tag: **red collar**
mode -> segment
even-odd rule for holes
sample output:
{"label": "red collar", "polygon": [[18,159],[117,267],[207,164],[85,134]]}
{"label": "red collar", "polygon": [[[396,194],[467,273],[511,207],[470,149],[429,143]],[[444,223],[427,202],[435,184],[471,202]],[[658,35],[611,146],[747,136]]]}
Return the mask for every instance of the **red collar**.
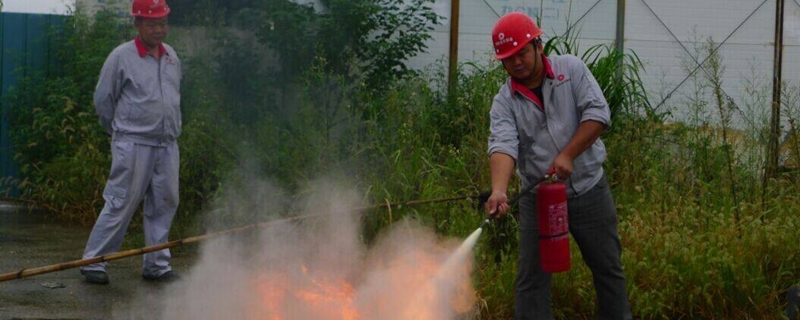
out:
{"label": "red collar", "polygon": [[[513,91],[518,93],[528,98],[536,103],[538,107],[544,110],[544,105],[537,96],[533,93],[531,89],[524,85],[519,82],[519,81],[512,77],[511,80],[511,87]],[[555,77],[549,60],[543,52],[541,55],[542,58],[545,76],[550,79],[554,79]]]}
{"label": "red collar", "polygon": [[[141,40],[139,36],[137,36],[134,41],[139,55],[143,58],[149,53],[149,51],[145,45]],[[164,45],[160,43],[159,48],[159,57],[164,56],[167,52],[167,51]]]}

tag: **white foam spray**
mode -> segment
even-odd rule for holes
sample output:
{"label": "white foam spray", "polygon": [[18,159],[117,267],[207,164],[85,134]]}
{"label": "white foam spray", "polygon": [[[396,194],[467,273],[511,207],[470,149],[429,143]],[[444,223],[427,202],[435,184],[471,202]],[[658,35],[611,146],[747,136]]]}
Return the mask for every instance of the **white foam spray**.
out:
{"label": "white foam spray", "polygon": [[[469,277],[469,273],[464,274],[465,267],[468,270],[471,264],[468,260],[472,255],[472,251],[482,233],[483,229],[482,227],[475,230],[455,251],[442,265],[433,277],[424,287],[420,288],[420,292],[435,292],[435,297],[424,294],[417,294],[415,299],[408,306],[409,314],[413,316],[413,310],[422,310],[426,309],[423,305],[433,303],[446,303],[454,295],[459,288],[459,283],[463,283],[465,276]],[[446,313],[442,313],[437,315],[437,319],[447,319],[453,315]]]}
{"label": "white foam spray", "polygon": [[467,258],[472,256],[471,253],[478,240],[481,235],[483,230],[482,228],[477,228],[462,244],[446,261],[442,266],[439,274],[445,274],[452,273],[454,268],[458,268],[465,263]]}

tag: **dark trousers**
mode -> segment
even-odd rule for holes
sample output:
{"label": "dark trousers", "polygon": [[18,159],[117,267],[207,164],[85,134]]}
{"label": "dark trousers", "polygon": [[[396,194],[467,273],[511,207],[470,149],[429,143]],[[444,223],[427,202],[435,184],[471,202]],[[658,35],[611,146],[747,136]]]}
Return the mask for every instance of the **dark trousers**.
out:
{"label": "dark trousers", "polygon": [[[625,286],[625,279],[621,264],[621,247],[617,227],[616,208],[605,177],[603,177],[598,184],[586,193],[568,200],[569,230],[579,247],[585,262],[592,272],[597,298],[598,318],[602,320],[628,320],[632,318]],[[517,279],[516,284],[515,320],[553,320],[551,301],[551,275],[541,271],[538,238],[539,234],[536,198],[535,194],[529,194],[520,199],[520,235]]]}

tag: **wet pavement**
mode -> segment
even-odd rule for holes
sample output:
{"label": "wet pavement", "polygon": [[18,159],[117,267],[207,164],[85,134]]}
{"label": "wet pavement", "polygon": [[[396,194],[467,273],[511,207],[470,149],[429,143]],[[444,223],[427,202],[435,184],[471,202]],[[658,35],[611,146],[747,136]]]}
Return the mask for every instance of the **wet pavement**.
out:
{"label": "wet pavement", "polygon": [[[159,296],[170,284],[155,284],[141,279],[141,255],[110,262],[108,273],[111,283],[107,285],[87,284],[77,268],[15,280],[0,282],[0,319],[117,319],[134,318],[125,315],[141,312],[135,310],[157,308],[161,306],[146,303],[149,297]],[[20,205],[0,200],[0,274],[15,272],[25,268],[36,268],[80,259],[91,229],[55,222],[42,212],[32,211]],[[181,274],[187,273],[193,254],[179,248],[172,250],[174,270]]]}

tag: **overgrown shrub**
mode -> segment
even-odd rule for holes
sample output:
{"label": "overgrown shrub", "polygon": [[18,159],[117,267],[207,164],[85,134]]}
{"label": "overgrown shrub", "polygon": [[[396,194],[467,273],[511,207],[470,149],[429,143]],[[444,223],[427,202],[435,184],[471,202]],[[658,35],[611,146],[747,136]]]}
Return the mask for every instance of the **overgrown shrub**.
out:
{"label": "overgrown shrub", "polygon": [[60,39],[61,44],[57,49],[57,58],[63,72],[47,76],[30,74],[13,93],[10,102],[10,133],[16,153],[15,159],[20,166],[21,179],[17,182],[23,197],[68,219],[86,224],[93,222],[95,214],[103,205],[101,194],[110,165],[109,138],[100,127],[94,111],[92,95],[100,69],[105,59],[103,54],[109,52],[131,34],[122,23],[109,13],[100,12],[92,22],[84,15],[78,14],[66,18],[64,30],[52,30],[52,36]]}

